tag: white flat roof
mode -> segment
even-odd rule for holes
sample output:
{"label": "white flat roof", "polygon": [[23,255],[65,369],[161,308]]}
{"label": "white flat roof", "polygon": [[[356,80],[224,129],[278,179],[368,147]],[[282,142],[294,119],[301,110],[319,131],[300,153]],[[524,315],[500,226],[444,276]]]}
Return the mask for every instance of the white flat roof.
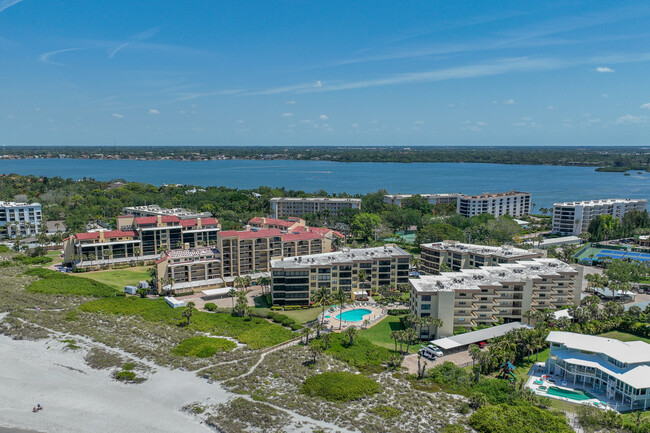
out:
{"label": "white flat roof", "polygon": [[225,288],[210,289],[201,291],[203,292],[201,293],[207,297],[208,297],[224,295],[228,294],[229,291],[232,290],[232,287],[223,287]]}
{"label": "white flat roof", "polygon": [[513,330],[523,328],[532,329],[532,327],[521,322],[512,322],[502,325],[495,326],[450,337],[446,337],[431,341],[431,343],[441,348],[446,350],[471,344],[492,339],[498,337],[502,336]]}
{"label": "white flat roof", "polygon": [[551,331],[545,341],[562,344],[570,349],[601,353],[611,357],[621,362],[630,364],[645,363],[650,363],[650,344],[640,341],[636,341],[624,342],[619,340],[597,336],[558,331]]}

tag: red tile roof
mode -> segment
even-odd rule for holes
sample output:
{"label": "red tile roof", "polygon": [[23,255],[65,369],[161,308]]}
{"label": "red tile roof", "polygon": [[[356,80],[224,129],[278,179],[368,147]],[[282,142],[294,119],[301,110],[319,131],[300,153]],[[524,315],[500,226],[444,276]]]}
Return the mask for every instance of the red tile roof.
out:
{"label": "red tile roof", "polygon": [[[104,231],[103,233],[105,238],[133,237],[137,237],[137,233],[134,231],[127,231],[117,230],[115,231]],[[80,240],[85,240],[100,239],[100,231],[96,232],[79,233],[74,236]]]}
{"label": "red tile roof", "polygon": [[263,221],[263,217],[255,217],[250,220],[249,219],[249,224],[264,224],[280,226],[285,227],[291,227],[295,222],[288,221],[280,219],[271,218],[267,218]]}
{"label": "red tile roof", "polygon": [[[180,225],[184,227],[197,226],[199,220],[195,219],[186,219],[184,220],[180,220]],[[217,225],[218,221],[214,218],[201,218],[201,226]]]}
{"label": "red tile roof", "polygon": [[235,230],[227,231],[223,231],[219,232],[219,236],[224,237],[231,237],[235,236],[241,239],[248,239],[263,238],[268,237],[281,236],[282,234],[281,230],[277,229],[262,229],[254,231],[253,230],[247,231],[233,231]]}
{"label": "red tile roof", "polygon": [[[140,225],[156,224],[158,220],[158,216],[149,216],[147,217],[136,217],[135,222]],[[178,217],[173,215],[161,215],[161,222],[166,223],[178,222],[180,221]]]}
{"label": "red tile roof", "polygon": [[283,241],[295,241],[304,240],[317,239],[321,239],[324,237],[316,233],[310,232],[296,232],[294,233],[290,233],[282,235]]}
{"label": "red tile roof", "polygon": [[320,234],[322,236],[324,236],[330,232],[339,237],[344,238],[343,234],[337,231],[329,229],[330,228],[314,227],[307,227],[308,231]]}

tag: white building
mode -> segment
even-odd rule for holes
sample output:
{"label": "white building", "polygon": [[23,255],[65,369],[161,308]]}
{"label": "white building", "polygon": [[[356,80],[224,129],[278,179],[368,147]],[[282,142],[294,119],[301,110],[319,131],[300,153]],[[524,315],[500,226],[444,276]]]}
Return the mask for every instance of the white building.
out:
{"label": "white building", "polygon": [[[434,205],[439,204],[456,204],[457,200],[461,193],[442,193],[438,194],[418,194],[422,197],[426,199],[429,203]],[[404,200],[414,196],[414,194],[388,194],[383,196],[384,203],[392,205],[402,206]]]}
{"label": "white building", "polygon": [[0,201],[0,228],[4,236],[11,238],[25,237],[35,235],[41,233],[42,215],[42,208],[40,203],[21,203]]}
{"label": "white building", "polygon": [[620,399],[621,405],[630,404],[633,409],[647,409],[650,405],[650,345],[641,341],[633,341],[625,342],[614,339],[568,332],[551,331],[546,339],[550,344],[550,355],[546,363],[546,371],[561,376],[569,385],[578,386],[584,389],[593,389],[602,390],[608,399],[616,401]]}
{"label": "white building", "polygon": [[502,215],[509,215],[513,217],[517,217],[531,213],[530,212],[531,197],[530,193],[514,191],[499,193],[486,193],[478,195],[459,195],[457,201],[457,213],[469,217],[485,213],[488,213],[498,217]]}
{"label": "white building", "polygon": [[596,217],[600,215],[610,215],[621,220],[624,214],[630,211],[635,210],[644,211],[647,207],[647,199],[602,199],[600,200],[593,200],[559,203],[555,203],[553,208],[552,231],[556,233],[561,233],[578,235],[587,231],[590,222]]}
{"label": "white building", "polygon": [[529,310],[534,311],[549,309],[555,310],[565,306],[579,305],[582,285],[582,268],[576,269],[558,259],[535,258],[528,260],[483,267],[479,269],[465,269],[459,272],[444,272],[439,275],[427,275],[417,279],[409,279],[410,286],[410,313],[422,317],[431,317],[441,319],[444,325],[436,329],[423,328],[421,338],[431,338],[434,334],[438,338],[454,335],[454,330],[461,327],[470,328],[479,325],[493,325],[501,319],[507,323],[525,320],[524,313]]}
{"label": "white building", "polygon": [[361,209],[361,199],[353,198],[336,198],[322,197],[300,198],[278,197],[270,199],[270,204],[273,218],[281,218],[293,216],[300,216],[309,213],[314,213],[327,210],[334,216],[342,209]]}
{"label": "white building", "polygon": [[147,205],[143,206],[124,207],[122,212],[126,215],[132,215],[136,217],[163,216],[169,215],[178,217],[181,220],[201,218],[208,218],[213,215],[209,212],[197,212],[189,211],[183,208],[162,208],[157,205]]}

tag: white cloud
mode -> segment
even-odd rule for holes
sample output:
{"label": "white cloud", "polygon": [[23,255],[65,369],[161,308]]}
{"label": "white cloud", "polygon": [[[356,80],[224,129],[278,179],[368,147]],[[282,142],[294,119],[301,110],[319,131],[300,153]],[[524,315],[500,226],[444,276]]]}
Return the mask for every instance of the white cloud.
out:
{"label": "white cloud", "polygon": [[285,103],[289,105],[293,105],[297,103],[296,102],[295,100],[289,100],[285,102]]}
{"label": "white cloud", "polygon": [[313,87],[316,88],[322,88],[322,82],[320,80],[316,80],[313,84]]}
{"label": "white cloud", "polygon": [[282,117],[292,117],[294,114],[290,112],[286,112],[281,114]]}
{"label": "white cloud", "polygon": [[237,120],[236,123],[239,124],[243,124],[246,122],[243,120]]}
{"label": "white cloud", "polygon": [[320,120],[328,120],[328,116],[327,115],[321,114],[319,117]]}
{"label": "white cloud", "polygon": [[149,109],[149,114],[157,115],[160,114],[159,110],[157,109]]}
{"label": "white cloud", "polygon": [[40,107],[36,107],[35,106],[34,111],[39,112],[40,111]]}
{"label": "white cloud", "polygon": [[47,64],[60,66],[64,66],[64,64],[55,62],[52,61],[51,58],[56,55],[68,52],[77,51],[81,50],[81,48],[67,48],[69,49],[64,49],[52,51],[44,53],[39,56],[39,60]]}
{"label": "white cloud", "polygon": [[481,126],[487,126],[487,123],[485,122],[480,121],[476,123],[478,124],[476,125]]}
{"label": "white cloud", "polygon": [[179,110],[178,114],[183,115],[187,114],[188,113],[184,110]]}
{"label": "white cloud", "polygon": [[16,116],[13,114],[9,114],[11,115],[8,115],[4,118],[11,120],[11,119],[15,119]]}
{"label": "white cloud", "polygon": [[127,42],[123,43],[109,53],[109,58],[113,59],[116,54],[120,51],[132,44],[142,41],[151,37],[155,35],[161,28],[157,27],[142,32],[135,35],[131,36]]}
{"label": "white cloud", "polygon": [[608,98],[608,94],[605,93],[601,95],[603,98]]}
{"label": "white cloud", "polygon": [[417,120],[412,123],[419,125],[426,123],[424,122],[426,121],[421,120]]}
{"label": "white cloud", "polygon": [[614,69],[607,67],[599,66],[594,69],[594,71],[601,73],[611,73],[615,71]]}
{"label": "white cloud", "polygon": [[1,12],[10,7],[21,2],[22,0],[0,0],[0,12]]}
{"label": "white cloud", "polygon": [[645,103],[640,106],[641,109],[646,109],[650,110],[650,103]]}
{"label": "white cloud", "polygon": [[304,119],[306,120],[301,120],[300,123],[307,124],[313,123],[315,121],[308,119]]}
{"label": "white cloud", "polygon": [[351,127],[356,128],[360,127],[359,126],[358,123],[353,123],[351,126]]}
{"label": "white cloud", "polygon": [[620,116],[614,124],[623,125],[642,124],[647,123],[648,119],[646,116],[636,116],[628,114],[626,115]]}
{"label": "white cloud", "polygon": [[555,107],[551,105],[552,106],[548,106],[547,109],[550,110],[555,110]]}
{"label": "white cloud", "polygon": [[515,100],[513,99],[507,99],[509,100],[505,100],[504,99],[503,104],[509,105],[511,105],[515,104]]}
{"label": "white cloud", "polygon": [[123,119],[124,117],[124,115],[118,113],[114,113],[113,112],[112,117],[119,119]]}

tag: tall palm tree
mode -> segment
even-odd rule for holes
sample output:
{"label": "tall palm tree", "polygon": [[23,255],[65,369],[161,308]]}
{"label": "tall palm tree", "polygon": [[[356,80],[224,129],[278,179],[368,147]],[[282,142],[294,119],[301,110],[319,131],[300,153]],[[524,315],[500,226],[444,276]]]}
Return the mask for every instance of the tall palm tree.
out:
{"label": "tall palm tree", "polygon": [[346,335],[349,339],[349,344],[350,346],[353,345],[354,338],[358,333],[357,329],[353,326],[351,326],[347,328],[345,332]]}
{"label": "tall palm tree", "polygon": [[330,303],[330,291],[327,287],[322,287],[317,289],[312,296],[312,301],[316,304],[320,304],[322,310],[321,321],[321,325],[324,321],[324,312],[326,305]]}
{"label": "tall palm tree", "polygon": [[237,290],[233,288],[231,288],[228,292],[228,296],[231,297],[232,305],[233,310],[234,308],[234,300],[237,295]]}
{"label": "tall palm tree", "polygon": [[395,352],[397,352],[397,344],[399,340],[401,337],[401,331],[397,330],[396,331],[392,331],[389,335],[390,338],[394,340],[395,346]]}
{"label": "tall palm tree", "polygon": [[195,307],[195,303],[193,302],[188,302],[187,306],[185,308],[182,313],[182,316],[186,318],[187,320],[187,326],[191,325],[190,324],[190,320],[194,313]]}
{"label": "tall palm tree", "polygon": [[340,322],[339,327],[340,330],[342,327],[342,316],[345,304],[350,298],[349,294],[346,292],[341,288],[339,288],[333,295],[333,297],[334,301],[338,303],[340,307],[340,311],[339,318]]}
{"label": "tall palm tree", "polygon": [[319,322],[316,322],[313,327],[313,328],[316,332],[316,338],[320,338],[321,333],[325,328],[323,324]]}
{"label": "tall palm tree", "polygon": [[322,335],[324,336],[322,337],[325,344],[325,350],[327,351],[328,349],[329,341],[331,337],[331,335],[330,333],[326,333]]}

